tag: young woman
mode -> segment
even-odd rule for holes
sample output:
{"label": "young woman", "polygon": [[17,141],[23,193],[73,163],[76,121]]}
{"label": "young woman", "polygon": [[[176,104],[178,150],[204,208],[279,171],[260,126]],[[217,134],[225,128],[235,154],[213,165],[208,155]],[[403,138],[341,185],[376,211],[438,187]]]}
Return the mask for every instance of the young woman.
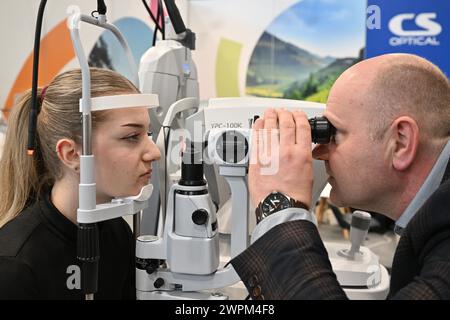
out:
{"label": "young woman", "polygon": [[[37,121],[37,146],[33,156],[27,156],[26,146],[28,135],[28,117],[31,106],[31,91],[26,92],[14,108],[8,121],[8,129],[0,166],[0,299],[84,299],[80,286],[80,264],[76,256],[78,189],[80,171],[81,139],[82,124],[78,101],[81,97],[81,70],[71,70],[58,75],[46,88],[39,91],[40,101],[40,110]],[[137,195],[143,186],[148,184],[151,174],[151,162],[160,158],[159,150],[149,136],[150,119],[146,107],[92,112],[92,151],[95,156],[95,169],[97,203],[109,202],[112,198]],[[99,223],[100,256],[98,290],[94,299],[135,299],[134,266],[134,241],[129,225],[121,218]],[[138,92],[134,84],[113,71],[91,68],[91,96],[94,97]]]}

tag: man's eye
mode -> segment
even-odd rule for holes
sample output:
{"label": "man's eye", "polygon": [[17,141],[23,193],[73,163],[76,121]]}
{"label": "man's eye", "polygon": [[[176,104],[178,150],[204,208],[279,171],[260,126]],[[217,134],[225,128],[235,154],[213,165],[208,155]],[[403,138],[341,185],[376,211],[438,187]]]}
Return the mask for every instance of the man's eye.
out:
{"label": "man's eye", "polygon": [[151,131],[147,131],[147,136],[152,137],[153,136],[153,132]]}
{"label": "man's eye", "polygon": [[332,136],[331,134],[330,141],[331,142],[335,144],[337,144],[338,140],[339,140],[338,133],[336,130],[335,132]]}

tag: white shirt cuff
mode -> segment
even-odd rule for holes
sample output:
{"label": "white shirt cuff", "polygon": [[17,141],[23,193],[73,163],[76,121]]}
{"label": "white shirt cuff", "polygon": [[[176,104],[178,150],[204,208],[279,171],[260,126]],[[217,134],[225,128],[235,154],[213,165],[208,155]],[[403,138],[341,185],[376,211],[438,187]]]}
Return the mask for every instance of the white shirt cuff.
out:
{"label": "white shirt cuff", "polygon": [[282,223],[290,221],[299,220],[307,220],[317,225],[317,220],[315,215],[311,214],[308,210],[300,208],[288,208],[277,212],[265,218],[259,223],[258,223],[253,231],[251,238],[251,243],[253,243],[265,233],[274,227]]}

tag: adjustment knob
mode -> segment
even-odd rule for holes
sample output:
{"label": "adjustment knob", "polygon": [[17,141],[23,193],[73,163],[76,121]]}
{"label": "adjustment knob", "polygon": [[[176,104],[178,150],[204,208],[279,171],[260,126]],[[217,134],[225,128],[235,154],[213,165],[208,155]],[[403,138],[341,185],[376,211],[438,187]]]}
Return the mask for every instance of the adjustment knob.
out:
{"label": "adjustment knob", "polygon": [[157,289],[161,288],[164,284],[165,282],[163,278],[157,278],[154,283],[153,286]]}
{"label": "adjustment knob", "polygon": [[198,209],[192,213],[192,221],[197,225],[205,225],[208,220],[208,212],[204,209]]}
{"label": "adjustment knob", "polygon": [[355,254],[361,255],[363,253],[359,250],[367,234],[368,230],[370,226],[371,216],[368,212],[358,210],[353,212],[352,217],[350,231],[350,239],[351,245],[350,249],[344,249],[339,251],[338,254],[350,260],[355,260]]}
{"label": "adjustment knob", "polygon": [[353,212],[352,216],[350,232],[350,237],[351,247],[349,253],[353,256],[354,254],[359,252],[360,247],[364,241],[369,229],[371,220],[371,216],[368,212],[357,210]]}

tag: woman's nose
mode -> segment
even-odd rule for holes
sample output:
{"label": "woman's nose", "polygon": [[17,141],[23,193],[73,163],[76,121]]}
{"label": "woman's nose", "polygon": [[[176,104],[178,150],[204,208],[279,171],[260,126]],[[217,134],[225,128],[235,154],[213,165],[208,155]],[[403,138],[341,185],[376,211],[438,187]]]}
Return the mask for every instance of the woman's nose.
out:
{"label": "woman's nose", "polygon": [[149,142],[146,146],[146,149],[143,156],[145,162],[146,161],[152,161],[159,160],[161,156],[161,154],[158,147],[156,145],[151,138],[149,138]]}
{"label": "woman's nose", "polygon": [[328,160],[328,153],[329,155],[328,145],[326,144],[318,144],[313,150],[312,155],[314,159],[321,160]]}

